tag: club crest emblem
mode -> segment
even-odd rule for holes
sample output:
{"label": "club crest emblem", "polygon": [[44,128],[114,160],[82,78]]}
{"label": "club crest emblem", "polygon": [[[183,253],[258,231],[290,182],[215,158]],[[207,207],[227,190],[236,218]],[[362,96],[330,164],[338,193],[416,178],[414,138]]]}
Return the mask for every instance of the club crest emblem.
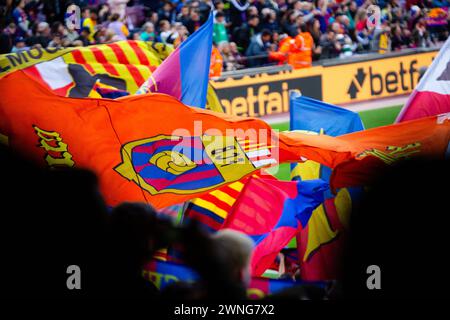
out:
{"label": "club crest emblem", "polygon": [[[233,137],[217,136],[185,137],[177,136],[159,135],[154,137],[126,143],[121,149],[122,162],[115,169],[120,175],[133,182],[153,195],[162,193],[191,194],[209,190],[224,184],[236,181],[265,165],[275,163],[275,159],[269,159],[270,155],[269,147],[263,147],[263,154],[259,144],[257,154],[248,144]],[[261,154],[265,155],[263,160]]]}
{"label": "club crest emblem", "polygon": [[356,158],[358,160],[366,157],[367,156],[372,156],[377,158],[389,165],[390,165],[399,160],[408,158],[413,155],[421,152],[421,142],[412,143],[404,146],[388,146],[383,150],[373,149],[367,150],[357,155]]}

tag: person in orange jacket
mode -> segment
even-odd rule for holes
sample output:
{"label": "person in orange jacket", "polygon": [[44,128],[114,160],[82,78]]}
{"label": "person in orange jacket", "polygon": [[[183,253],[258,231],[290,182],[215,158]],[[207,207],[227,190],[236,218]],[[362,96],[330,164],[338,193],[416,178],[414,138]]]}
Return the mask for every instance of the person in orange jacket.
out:
{"label": "person in orange jacket", "polygon": [[306,25],[301,25],[298,29],[299,33],[294,37],[289,36],[280,41],[278,51],[270,53],[270,59],[279,61],[279,64],[284,64],[286,63],[290,65],[295,69],[310,67],[312,63],[312,52],[314,49],[314,42],[312,37],[310,33],[306,31]]}
{"label": "person in orange jacket", "polygon": [[311,67],[312,63],[312,55],[314,48],[314,41],[311,35],[307,30],[305,24],[303,24],[298,28],[299,34],[295,38],[295,42],[297,47],[299,51],[298,62],[297,68],[302,68]]}
{"label": "person in orange jacket", "polygon": [[223,59],[221,54],[218,48],[213,43],[212,54],[211,52],[210,71],[209,76],[210,78],[215,77],[219,77],[221,74],[223,66]]}
{"label": "person in orange jacket", "polygon": [[277,51],[273,51],[269,53],[269,59],[272,60],[278,61],[278,64],[281,65],[287,63],[287,58],[290,51],[291,44],[293,40],[293,38],[289,36],[284,37],[286,38],[281,39],[279,43],[278,44],[278,49]]}

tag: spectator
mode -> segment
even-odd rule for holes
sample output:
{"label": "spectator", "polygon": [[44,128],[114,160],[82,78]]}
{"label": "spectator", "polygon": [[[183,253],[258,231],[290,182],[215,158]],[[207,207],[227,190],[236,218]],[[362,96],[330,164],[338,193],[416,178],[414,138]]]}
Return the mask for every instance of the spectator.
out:
{"label": "spectator", "polygon": [[13,53],[15,53],[23,51],[29,50],[30,48],[26,46],[25,38],[23,37],[17,37],[14,42],[14,45],[11,51]]}
{"label": "spectator", "polygon": [[112,21],[109,23],[108,28],[110,30],[116,35],[117,39],[122,40],[126,40],[129,34],[129,33],[128,29],[124,23],[119,20],[120,16],[116,13],[112,15],[110,19]]}
{"label": "spectator", "polygon": [[175,46],[173,47],[178,47],[181,43],[182,42],[187,39],[188,33],[188,32],[185,26],[178,22],[177,21],[174,25],[173,31],[167,39],[166,41],[168,44],[172,44]]}
{"label": "spectator", "polygon": [[407,44],[404,38],[401,27],[398,25],[390,32],[392,32],[391,37],[391,50],[394,51],[400,50],[406,47],[406,43]]}
{"label": "spectator", "polygon": [[156,37],[155,29],[153,23],[149,22],[145,23],[142,29],[142,31],[140,35],[140,40],[147,41],[155,41]]}
{"label": "spectator", "polygon": [[171,23],[174,23],[176,19],[176,13],[173,7],[173,4],[169,1],[165,1],[163,4],[162,8],[158,11],[158,18],[161,20],[167,20]]}
{"label": "spectator", "polygon": [[314,41],[314,43],[317,48],[318,44],[319,46],[321,33],[320,28],[320,21],[317,19],[311,19],[307,24],[307,29],[308,31],[311,35]]}
{"label": "spectator", "polygon": [[[421,298],[436,299],[447,297],[450,280],[445,256],[441,253],[448,249],[447,220],[438,222],[427,219],[422,219],[424,212],[442,212],[443,201],[448,195],[446,188],[417,188],[417,186],[439,186],[438,180],[447,181],[450,177],[450,164],[448,160],[434,160],[418,159],[404,161],[377,173],[377,177],[362,198],[359,206],[353,208],[350,223],[350,237],[345,256],[343,286],[344,298],[357,299],[395,299],[399,297],[406,299],[414,299]],[[419,273],[432,275],[440,281],[427,281],[411,282],[411,279],[417,276],[418,269],[406,267],[416,264],[418,252],[426,252],[428,257],[433,257],[433,260],[422,264]],[[366,282],[367,276],[366,270],[371,264],[381,268],[381,290],[368,290]],[[412,245],[399,245],[410,234],[410,230],[422,230],[421,240]],[[389,217],[389,223],[380,218],[380,211],[385,217]]]}
{"label": "spectator", "polygon": [[356,37],[357,39],[358,51],[362,52],[366,52],[370,50],[370,44],[371,36],[367,28],[364,28],[363,30],[357,33]]}
{"label": "spectator", "polygon": [[339,42],[341,46],[341,52],[340,57],[348,57],[353,55],[353,44],[351,38],[347,35],[342,34],[338,34],[336,38]]}
{"label": "spectator", "polygon": [[252,37],[249,47],[246,51],[246,55],[248,59],[248,64],[250,67],[261,66],[267,64],[268,60],[268,56],[269,50],[271,43],[272,33],[266,29]]}
{"label": "spectator", "polygon": [[365,9],[361,8],[359,8],[356,13],[355,18],[355,28],[357,32],[360,32],[364,30],[367,26],[367,13]]}
{"label": "spectator", "polygon": [[20,35],[25,36],[29,34],[29,27],[30,23],[28,19],[27,15],[24,10],[25,6],[25,0],[19,0],[19,1],[17,5],[13,11],[12,14],[15,23],[18,27],[19,33]]}
{"label": "spectator", "polygon": [[111,15],[111,12],[109,6],[107,4],[103,4],[102,6],[101,4],[100,10],[98,12],[98,19],[101,21],[107,21],[109,16]]}
{"label": "spectator", "polygon": [[107,3],[110,9],[110,11],[112,14],[116,14],[115,13],[119,15],[120,19],[124,19],[125,17],[126,10],[126,6],[129,1],[130,0],[107,0]]}
{"label": "spectator", "polygon": [[[195,224],[190,224],[182,229],[179,235],[180,240],[178,241],[179,247],[183,252],[183,257],[187,264],[199,274],[200,279],[194,283],[175,282],[168,286],[163,292],[162,298],[166,300],[170,299],[175,301],[186,300],[210,299],[215,301],[232,300],[241,300],[246,299],[246,287],[248,286],[250,278],[250,259],[253,248],[253,241],[247,236],[237,231],[225,229],[219,231],[211,237],[202,232]],[[220,277],[216,276],[220,273]]]}
{"label": "spectator", "polygon": [[182,7],[180,12],[177,16],[176,21],[180,22],[184,25],[186,25],[188,22],[190,18],[190,10],[188,6],[184,6]]}
{"label": "spectator", "polygon": [[199,11],[196,9],[192,9],[190,13],[190,15],[189,19],[186,23],[185,25],[190,34],[194,33],[201,25]]}
{"label": "spectator", "polygon": [[285,33],[289,36],[294,37],[297,33],[297,19],[300,14],[300,13],[293,11],[287,11],[285,15],[282,20],[282,28]]}
{"label": "spectator", "polygon": [[248,2],[242,3],[237,0],[230,0],[230,6],[229,13],[230,21],[233,27],[236,28],[240,26],[247,21],[247,17],[245,13],[245,12],[250,6],[250,2]]}
{"label": "spectator", "polygon": [[224,42],[222,42],[222,43],[218,45],[218,48],[221,53],[223,57],[223,70],[226,71],[232,71],[237,70],[243,67],[243,65],[240,65],[238,59],[233,53],[231,49],[231,44]]}
{"label": "spectator", "polygon": [[102,26],[103,27],[100,27],[94,35],[94,39],[95,43],[106,43],[110,42],[111,39],[114,34],[113,31],[107,28]]}
{"label": "spectator", "polygon": [[416,24],[422,17],[422,13],[420,8],[416,5],[415,5],[411,7],[409,14],[408,25],[408,29],[412,30]]}
{"label": "spectator", "polygon": [[337,41],[336,37],[336,33],[330,28],[329,29],[324,35],[323,34],[320,41],[321,53],[321,58],[325,58],[327,59],[334,58],[338,57],[342,49],[341,44]]}
{"label": "spectator", "polygon": [[82,27],[86,27],[89,32],[88,39],[91,43],[92,42],[94,41],[95,28],[97,24],[97,20],[98,16],[96,11],[94,11],[96,10],[92,8],[88,10],[89,16],[83,20]]}
{"label": "spectator", "polygon": [[73,42],[79,37],[79,33],[76,31],[74,26],[69,26],[66,31],[65,40],[66,45],[63,46],[69,46],[73,45]]}
{"label": "spectator", "polygon": [[315,49],[314,41],[311,35],[307,30],[306,24],[301,24],[298,29],[299,33],[295,38],[295,43],[299,51],[298,56],[298,63],[292,67],[297,69],[302,68],[310,67],[312,64],[312,55],[316,48]]}
{"label": "spectator", "polygon": [[13,49],[15,39],[19,36],[19,32],[18,31],[15,23],[11,22],[3,31],[0,35],[0,53],[2,54],[11,52],[12,47]]}
{"label": "spectator", "polygon": [[171,26],[169,22],[166,20],[161,20],[159,23],[159,27],[160,41],[164,43],[166,43],[167,38],[172,34]]}
{"label": "spectator", "polygon": [[357,1],[351,1],[349,5],[345,7],[345,11],[344,11],[349,20],[349,29],[354,31],[356,26],[355,23],[356,14],[358,10],[358,6],[356,2]]}
{"label": "spectator", "polygon": [[248,18],[248,23],[244,24],[240,27],[236,28],[233,32],[233,37],[234,41],[238,46],[241,52],[246,52],[247,49],[250,43],[250,39],[256,35],[259,31],[259,18],[257,15],[253,15]]}
{"label": "spectator", "polygon": [[426,29],[424,22],[420,19],[415,26],[414,30],[412,33],[413,43],[415,47],[423,48],[425,47],[429,47],[431,42],[430,39],[428,31]]}
{"label": "spectator", "polygon": [[[214,5],[213,14],[214,18],[216,18],[217,13],[221,12],[224,13],[225,6],[222,0],[216,0],[214,1]],[[226,20],[228,20],[227,18]]]}
{"label": "spectator", "polygon": [[63,38],[68,34],[68,30],[65,28],[64,24],[58,21],[56,22],[54,22],[51,27],[51,33],[54,34],[58,34],[62,36]]}
{"label": "spectator", "polygon": [[[82,46],[88,46],[90,43],[89,38],[90,32],[88,27],[83,27],[81,30],[79,37],[76,40],[76,42],[80,42]],[[106,40],[105,41],[106,43]]]}
{"label": "spectator", "polygon": [[57,33],[58,34],[54,34],[52,40],[49,42],[48,47],[53,48],[62,48],[63,40],[63,36],[61,34]]}
{"label": "spectator", "polygon": [[129,39],[136,41],[140,41],[141,40],[140,35],[141,37],[141,31],[139,30],[134,30],[134,31],[130,33]]}
{"label": "spectator", "polygon": [[[107,209],[100,195],[95,176],[89,172],[60,167],[56,170],[46,170],[36,166],[13,154],[10,149],[0,145],[0,156],[3,166],[0,173],[1,178],[8,186],[1,196],[2,214],[2,225],[9,227],[3,228],[1,246],[4,262],[1,266],[1,273],[8,276],[2,280],[2,288],[8,292],[9,297],[46,298],[104,297],[104,287],[100,282],[104,273],[112,266],[103,260],[105,249],[105,221],[107,217]],[[84,274],[81,278],[83,290],[67,290],[66,285],[67,275],[65,271],[72,264],[79,266]],[[23,276],[29,269],[29,261],[40,261],[33,264],[33,270],[41,275],[33,281],[34,286],[29,286],[29,279]],[[41,187],[34,190],[23,188],[23,181],[28,177]],[[50,207],[46,199],[48,190],[52,190],[52,204]],[[16,201],[19,195],[28,201]]]}
{"label": "spectator", "polygon": [[233,57],[234,61],[238,62],[236,66],[238,70],[239,69],[243,68],[246,66],[246,62],[245,58],[239,51],[237,46],[235,42],[230,42],[229,49],[230,47],[230,52]]}
{"label": "spectator", "polygon": [[220,44],[224,42],[228,42],[228,37],[225,24],[225,16],[222,12],[218,12],[215,17],[213,37],[213,41],[217,44]]}
{"label": "spectator", "polygon": [[278,32],[280,31],[280,27],[277,20],[277,16],[275,11],[269,8],[264,8],[261,13],[263,18],[262,19],[262,23],[261,27],[264,29],[270,30],[272,32]]}
{"label": "spectator", "polygon": [[148,205],[136,203],[123,203],[112,210],[108,228],[109,234],[108,241],[110,244],[110,249],[108,253],[108,269],[107,273],[111,279],[114,279],[108,287],[109,291],[108,295],[111,297],[155,298],[158,293],[157,288],[150,282],[145,280],[142,276],[142,272],[144,265],[148,263],[152,257],[152,255],[160,246],[158,242],[162,240],[158,231],[158,222],[155,211]]}
{"label": "spectator", "polygon": [[223,59],[221,54],[216,45],[213,45],[210,64],[210,72],[209,74],[210,78],[216,77],[220,77],[223,67]]}
{"label": "spectator", "polygon": [[47,47],[51,40],[51,30],[48,23],[46,22],[41,22],[37,25],[35,35],[29,38],[27,44],[31,47],[35,46],[37,45],[42,47],[45,48]]}
{"label": "spectator", "polygon": [[230,272],[234,281],[242,286],[242,298],[246,297],[245,289],[250,283],[251,278],[250,269],[250,261],[253,248],[253,241],[246,235],[237,231],[227,229],[223,229],[214,234],[212,238],[217,250],[223,254],[229,261],[231,268]]}
{"label": "spectator", "polygon": [[389,51],[390,47],[390,40],[389,35],[390,37],[391,30],[387,22],[387,20],[384,20],[381,25],[381,26],[374,29],[374,34],[372,44],[372,49],[373,51],[377,51],[378,53],[383,54]]}

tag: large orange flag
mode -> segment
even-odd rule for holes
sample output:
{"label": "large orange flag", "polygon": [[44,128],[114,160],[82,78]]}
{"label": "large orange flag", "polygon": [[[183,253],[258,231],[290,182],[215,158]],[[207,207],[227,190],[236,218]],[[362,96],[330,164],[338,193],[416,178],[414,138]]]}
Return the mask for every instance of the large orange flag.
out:
{"label": "large orange flag", "polygon": [[334,179],[335,186],[359,184],[365,182],[374,164],[385,164],[406,156],[425,154],[444,157],[450,136],[450,125],[449,116],[434,117],[339,137],[318,136],[296,133],[282,133],[278,135],[264,122],[258,119],[235,117],[200,109],[187,107],[175,99],[164,94],[151,94],[124,97],[117,100],[87,98],[81,99],[57,96],[22,72],[18,70],[0,80],[0,140],[44,165],[52,167],[63,166],[86,168],[93,170],[99,177],[101,190],[108,204],[112,206],[124,201],[146,201],[158,208],[185,201],[242,178],[263,167],[286,161],[296,162],[306,158],[335,168]]}
{"label": "large orange flag", "polygon": [[[162,94],[152,94],[125,97],[117,100],[86,98],[81,99],[57,96],[19,70],[7,76],[0,81],[2,96],[0,103],[0,132],[9,145],[44,165],[52,167],[63,166],[86,168],[93,170],[99,177],[101,190],[108,204],[115,205],[123,201],[146,201],[158,208],[185,201],[224,185],[239,180],[264,166],[276,164],[278,160],[276,144],[271,138],[276,136],[265,122],[255,119],[234,117],[186,106],[170,96]],[[295,147],[299,150],[308,148],[306,143]],[[291,161],[300,158],[298,154]]]}
{"label": "large orange flag", "polygon": [[[442,159],[450,156],[450,113],[421,119],[357,132],[333,138],[341,143],[334,142],[334,152],[330,148],[328,153],[322,153],[320,149],[316,149],[316,155],[313,148],[303,152],[303,156],[312,160],[320,154],[325,156],[320,162],[334,168],[329,184],[334,191],[338,188],[363,185],[372,180],[386,165],[390,165],[397,161],[413,157],[422,157]],[[280,133],[280,161],[287,160],[293,157],[298,151],[296,146],[303,145],[304,135],[296,132],[289,133]],[[327,149],[328,141],[319,136],[315,136],[316,141],[309,139],[308,143]],[[289,144],[284,148],[283,143]],[[310,157],[305,155],[310,153]],[[349,157],[347,152],[351,153]]]}

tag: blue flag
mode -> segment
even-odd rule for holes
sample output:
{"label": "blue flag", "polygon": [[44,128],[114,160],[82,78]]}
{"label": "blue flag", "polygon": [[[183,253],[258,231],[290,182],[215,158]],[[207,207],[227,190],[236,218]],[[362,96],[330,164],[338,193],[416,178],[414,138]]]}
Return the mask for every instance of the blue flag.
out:
{"label": "blue flag", "polygon": [[[339,262],[339,253],[342,249],[342,237],[337,237],[338,233],[345,230],[352,207],[352,200],[361,192],[360,188],[340,189],[336,196],[328,190],[324,193],[325,200],[313,213],[308,223],[308,228],[301,231],[297,238],[297,245],[299,254],[301,275],[303,280],[325,280],[336,279]],[[306,131],[311,134],[324,134],[332,136],[337,136],[365,129],[358,114],[345,109],[293,93],[290,97],[290,129]],[[291,176],[295,180],[322,179],[328,183],[332,172],[330,168],[309,160],[292,166]]]}
{"label": "blue flag", "polygon": [[[338,136],[358,131],[364,130],[363,124],[358,114],[349,110],[317,100],[303,96],[296,92],[290,94],[290,130],[299,130],[308,132],[312,134],[325,134],[331,136]],[[320,178],[328,182],[331,174],[331,169],[327,167],[321,166],[320,173],[316,178]],[[299,165],[291,164],[292,176],[293,180],[301,179],[300,175],[296,172]],[[325,198],[329,198],[333,197],[330,190],[326,192]]]}
{"label": "blue flag", "polygon": [[310,98],[306,97],[294,92],[290,97],[290,130],[304,130],[319,133],[323,131],[324,134],[332,136],[337,136],[357,131],[365,130],[358,114],[340,107],[329,104]]}

